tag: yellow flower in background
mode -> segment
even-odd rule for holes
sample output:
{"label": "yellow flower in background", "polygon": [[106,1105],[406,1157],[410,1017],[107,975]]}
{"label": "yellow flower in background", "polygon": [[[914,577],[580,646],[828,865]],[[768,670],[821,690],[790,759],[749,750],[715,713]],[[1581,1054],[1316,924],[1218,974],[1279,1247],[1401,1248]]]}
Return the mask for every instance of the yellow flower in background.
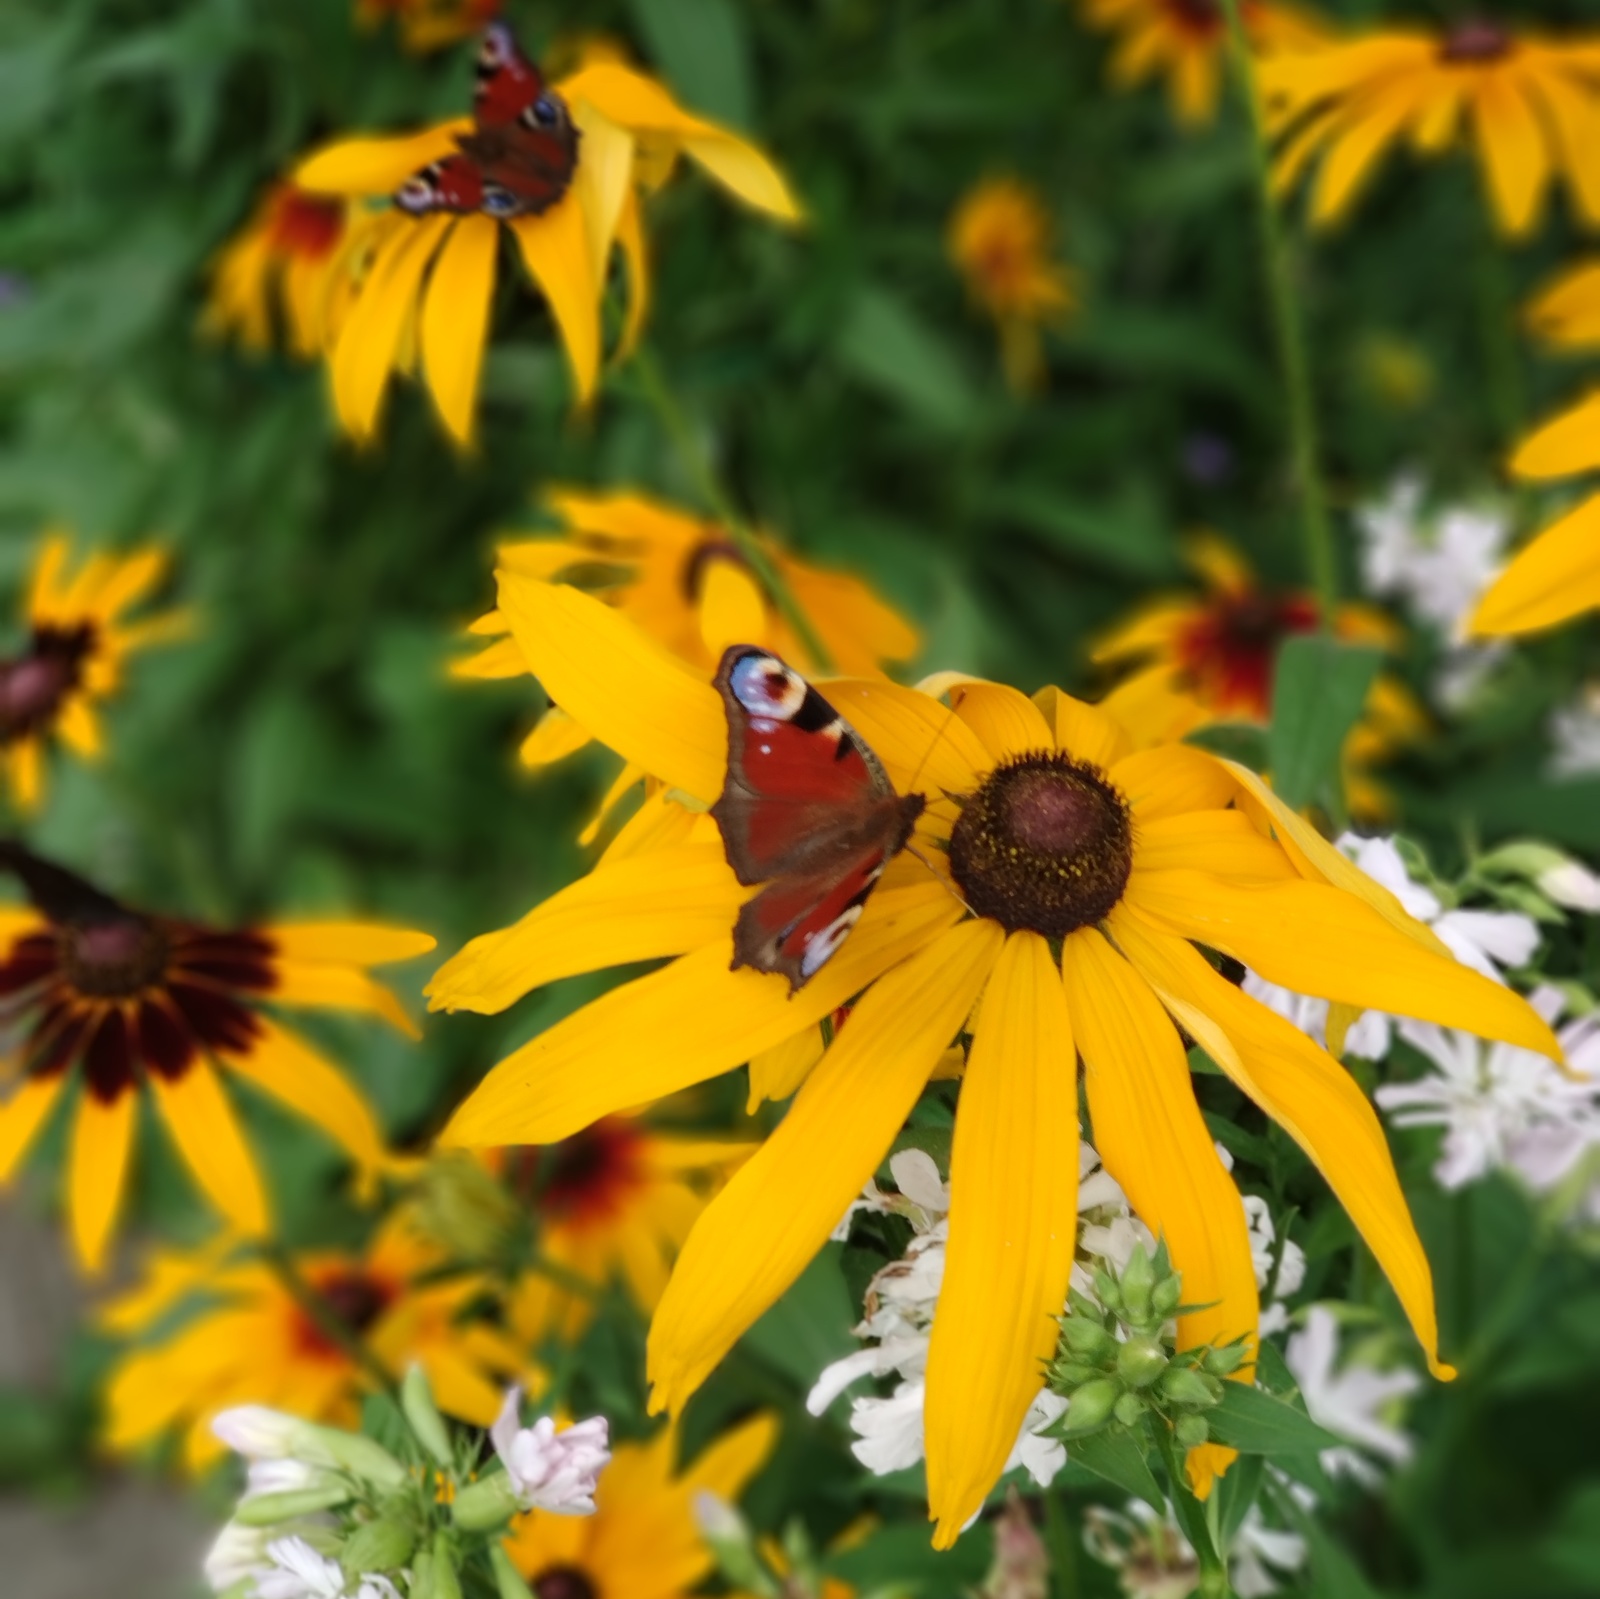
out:
{"label": "yellow flower in background", "polygon": [[[1179,1323],[1183,1346],[1256,1333],[1258,1302],[1243,1209],[1197,1106],[1179,1026],[1309,1152],[1388,1275],[1430,1360],[1437,1340],[1431,1279],[1375,1112],[1345,1069],[1290,1024],[1227,983],[1196,946],[1215,948],[1296,991],[1460,1026],[1561,1057],[1551,1031],[1520,998],[1466,967],[1248,771],[1184,745],[1140,751],[1105,713],[1049,688],[1031,700],[1004,686],[946,678],[955,714],[933,695],[879,680],[837,679],[823,689],[902,790],[914,774],[927,803],[915,827],[920,856],[947,864],[958,892],[908,850],[887,865],[850,936],[802,987],[733,963],[733,923],[745,900],[710,817],[686,810],[680,841],[605,862],[520,923],[518,980],[475,997],[448,962],[433,985],[433,1005],[491,1011],[556,978],[636,961],[666,962],[570,1015],[501,1062],[454,1116],[441,1142],[472,1147],[555,1142],[622,1108],[663,1098],[793,1039],[854,998],[849,1020],[803,1080],[786,1117],[695,1223],[654,1319],[648,1351],[653,1407],[677,1412],[746,1329],[794,1282],[878,1166],[954,1037],[972,1032],[954,1138],[948,1259],[927,1371],[927,1474],[937,1544],[948,1545],[1000,1475],[1053,1344],[1071,1263],[1078,1168],[1077,1057],[1083,1055],[1095,1143],[1141,1219],[1167,1241],[1195,1309]],[[506,574],[500,604],[531,666],[557,702],[620,754],[701,809],[725,784],[729,730],[718,691],[602,603],[573,589]],[[1210,1449],[1190,1461],[1202,1489],[1227,1456]]]}
{"label": "yellow flower in background", "polygon": [[494,18],[500,9],[501,0],[355,0],[355,20],[363,28],[375,28],[391,17],[395,20],[405,49],[418,54],[428,53],[473,35]]}
{"label": "yellow flower in background", "polygon": [[[1155,76],[1166,76],[1173,115],[1190,129],[1212,121],[1225,75],[1228,45],[1226,17],[1221,0],[1081,0],[1085,19],[1092,27],[1116,35],[1116,48],[1110,66],[1111,83],[1120,90],[1130,89]],[[1261,55],[1304,48],[1325,36],[1320,24],[1296,8],[1254,0],[1241,0],[1242,20],[1253,47]]]}
{"label": "yellow flower in background", "polygon": [[95,553],[68,575],[69,539],[54,532],[41,541],[21,619],[30,633],[26,647],[0,662],[0,750],[13,799],[20,809],[34,810],[43,796],[43,752],[47,743],[59,741],[85,760],[99,757],[103,741],[95,706],[119,689],[126,656],[175,637],[187,623],[181,612],[162,612],[131,623],[122,619],[159,583],[167,568],[167,556],[155,547],[124,554]]}
{"label": "yellow flower in background", "polygon": [[1600,263],[1589,262],[1567,270],[1532,301],[1527,309],[1527,320],[1535,335],[1558,350],[1585,351],[1600,347]]}
{"label": "yellow flower in background", "polygon": [[[601,363],[601,308],[614,248],[626,257],[629,298],[621,347],[630,348],[646,316],[649,283],[641,197],[667,180],[681,154],[691,159],[739,200],[788,224],[799,220],[800,210],[781,174],[755,147],[728,130],[686,112],[653,79],[614,62],[599,62],[565,77],[539,98],[553,124],[576,130],[570,177],[546,181],[556,194],[538,210],[508,215],[505,223],[528,275],[543,293],[566,350],[580,404],[594,393]],[[421,371],[448,432],[462,445],[471,442],[503,224],[485,211],[413,215],[393,204],[378,217],[372,267],[330,353],[336,409],[341,422],[358,440],[372,437],[391,370]],[[472,118],[456,118],[408,136],[345,139],[311,156],[295,171],[294,182],[307,191],[365,202],[384,201],[464,154],[460,140],[482,141]],[[513,49],[504,30],[491,29],[484,49]],[[509,193],[485,184],[485,204]]]}
{"label": "yellow flower in background", "polygon": [[1050,219],[1038,191],[1012,176],[987,178],[968,191],[953,213],[947,231],[947,253],[964,278],[970,298],[994,320],[1000,333],[1002,360],[1008,383],[1018,393],[1037,387],[1043,373],[1040,326],[1062,316],[1074,303],[1067,269],[1052,259]]}
{"label": "yellow flower in background", "polygon": [[1500,227],[1510,235],[1525,235],[1537,223],[1550,180],[1564,176],[1582,221],[1600,225],[1600,170],[1593,157],[1600,131],[1600,34],[1553,41],[1514,33],[1494,21],[1469,19],[1440,32],[1394,30],[1326,41],[1261,63],[1260,80],[1270,132],[1282,141],[1274,170],[1275,187],[1287,192],[1316,158],[1321,162],[1310,200],[1313,223],[1331,224],[1347,212],[1362,185],[1391,146],[1406,139],[1418,154],[1435,155],[1469,138],[1474,139]]}
{"label": "yellow flower in background", "polygon": [[[1264,725],[1270,720],[1274,668],[1279,648],[1288,637],[1313,633],[1319,625],[1316,601],[1309,592],[1273,589],[1262,583],[1238,551],[1214,535],[1202,535],[1187,542],[1186,558],[1205,586],[1203,594],[1156,597],[1094,647],[1092,658],[1097,664],[1130,670],[1104,703],[1142,745],[1180,739],[1199,727],[1232,721]],[[1362,720],[1347,738],[1343,759],[1347,803],[1359,817],[1382,816],[1390,808],[1382,792],[1367,775],[1367,769],[1419,737],[1427,725],[1422,711],[1398,679],[1381,674],[1373,683]],[[1379,610],[1349,603],[1339,608],[1336,630],[1341,638],[1391,647],[1398,641],[1395,627]]]}
{"label": "yellow flower in background", "polygon": [[[806,667],[814,665],[733,539],[717,523],[640,494],[555,490],[547,500],[564,527],[560,534],[500,544],[497,557],[503,570],[538,579],[571,582],[607,601],[675,654],[709,674],[727,643],[755,641]],[[812,566],[794,557],[772,538],[762,538],[763,546],[840,669],[861,675],[913,656],[920,644],[916,630],[858,579]],[[454,668],[460,676],[503,679],[530,671],[503,615],[495,609],[473,624],[472,632],[496,641]],[[591,736],[560,707],[552,704],[521,747],[521,760],[531,767],[559,760],[588,744]],[[636,772],[625,775],[628,788],[639,780]]]}
{"label": "yellow flower in background", "polygon": [[7,844],[0,851],[0,865],[21,879],[33,908],[0,907],[0,991],[16,1044],[18,1077],[0,1108],[0,1182],[8,1179],[64,1093],[72,1100],[67,1182],[72,1238],[84,1268],[99,1269],[111,1236],[128,1172],[140,1102],[148,1091],[197,1186],[238,1230],[257,1235],[270,1228],[268,1197],[223,1085],[221,1067],[318,1125],[369,1173],[386,1159],[381,1136],[365,1100],[338,1070],[262,1008],[264,1002],[377,1014],[414,1037],[417,1031],[391,992],[366,974],[368,967],[417,957],[436,945],[426,934],[357,923],[308,921],[226,931],[130,909],[71,873]]}
{"label": "yellow flower in background", "polygon": [[[184,1462],[193,1471],[208,1467],[226,1452],[209,1427],[216,1414],[237,1404],[263,1404],[313,1421],[352,1425],[373,1379],[309,1311],[271,1267],[225,1240],[198,1251],[165,1250],[152,1256],[140,1282],[105,1305],[98,1318],[103,1329],[129,1344],[116,1363],[106,1391],[106,1442],[118,1454],[136,1453],[181,1430]],[[535,1377],[518,1347],[489,1323],[465,1319],[468,1307],[485,1294],[485,1279],[473,1274],[437,1275],[448,1262],[392,1217],[363,1253],[319,1251],[294,1258],[299,1277],[382,1368],[399,1378],[413,1361],[422,1365],[443,1411],[487,1427],[500,1409],[506,1380]]]}
{"label": "yellow flower in background", "polygon": [[[615,1280],[623,1280],[636,1304],[648,1314],[660,1300],[674,1258],[709,1198],[756,1146],[749,1143],[671,1135],[626,1116],[605,1117],[555,1145],[514,1147],[492,1152],[491,1159],[514,1194],[537,1215],[539,1255],[560,1270],[593,1286],[591,1298],[574,1291],[547,1271],[527,1271],[508,1297],[507,1320],[522,1345],[532,1347],[551,1335],[571,1342],[589,1322],[596,1298]],[[501,960],[514,958],[514,950],[502,946],[496,953]]]}
{"label": "yellow flower in background", "polygon": [[680,1445],[677,1427],[668,1426],[650,1443],[615,1445],[596,1498],[596,1514],[584,1517],[530,1513],[517,1519],[505,1541],[506,1550],[539,1599],[684,1599],[716,1569],[713,1554],[700,1533],[694,1502],[705,1493],[728,1503],[736,1499],[770,1456],[777,1434],[776,1419],[760,1414],[716,1438],[691,1464],[675,1467]]}

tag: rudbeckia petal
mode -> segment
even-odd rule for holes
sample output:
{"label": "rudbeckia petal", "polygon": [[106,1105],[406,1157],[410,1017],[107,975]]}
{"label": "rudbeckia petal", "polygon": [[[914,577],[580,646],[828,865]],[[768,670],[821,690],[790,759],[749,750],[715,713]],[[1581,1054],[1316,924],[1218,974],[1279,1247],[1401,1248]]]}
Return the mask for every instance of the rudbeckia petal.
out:
{"label": "rudbeckia petal", "polygon": [[569,194],[541,215],[519,217],[509,225],[517,239],[525,266],[544,294],[561,334],[572,370],[578,404],[584,404],[592,397],[599,372],[600,342],[598,264],[591,260],[583,208],[575,195]]}
{"label": "rudbeckia petal", "polygon": [[769,1459],[777,1441],[779,1426],[778,1418],[769,1412],[754,1416],[719,1437],[681,1472],[680,1481],[694,1492],[710,1492],[727,1501],[737,1500],[749,1482]]}
{"label": "rudbeckia petal", "polygon": [[1523,633],[1549,627],[1600,604],[1600,495],[1596,495],[1541,533],[1515,559],[1486,592],[1467,626],[1470,633],[1480,636]]}
{"label": "rudbeckia petal", "polygon": [[667,1095],[727,1070],[814,1024],[934,937],[962,912],[939,885],[897,891],[879,890],[839,952],[794,996],[776,975],[733,969],[731,935],[680,958],[670,966],[607,993],[500,1062],[462,1107],[440,1137],[443,1144],[474,1146],[556,1142],[608,1114]]}
{"label": "rudbeckia petal", "polygon": [[552,699],[580,725],[627,760],[709,805],[719,794],[725,777],[728,731],[718,693],[661,646],[606,604],[569,586],[545,584],[502,570],[499,575],[500,605],[533,672]]}
{"label": "rudbeckia petal", "polygon": [[1514,235],[1524,234],[1535,221],[1549,176],[1549,156],[1539,122],[1517,84],[1505,73],[1484,75],[1473,101],[1479,148],[1488,177],[1498,217],[1504,229]]}
{"label": "rudbeckia petal", "polygon": [[647,317],[650,300],[650,279],[648,245],[643,225],[641,207],[636,193],[629,192],[618,224],[617,237],[627,264],[628,297],[623,328],[614,358],[619,362],[626,360],[635,348]]}
{"label": "rudbeckia petal", "polygon": [[1362,107],[1360,114],[1347,117],[1331,140],[1319,172],[1313,197],[1311,221],[1318,227],[1331,223],[1347,209],[1360,187],[1413,110],[1426,82],[1403,78],[1376,91]]}
{"label": "rudbeckia petal", "polygon": [[629,201],[634,164],[634,138],[584,100],[572,105],[573,118],[581,136],[581,154],[573,184],[586,228],[590,260],[600,281],[604,280],[623,210]]}
{"label": "rudbeckia petal", "polygon": [[764,1100],[778,1101],[790,1097],[799,1087],[821,1058],[825,1048],[820,1027],[811,1027],[803,1030],[772,1048],[753,1055],[749,1063],[749,1091],[746,1114],[753,1114]]}
{"label": "rudbeckia petal", "polygon": [[266,933],[280,953],[295,960],[367,967],[410,960],[436,949],[438,940],[425,933],[370,923],[335,921],[273,923]]}
{"label": "rudbeckia petal", "polygon": [[838,679],[821,684],[821,693],[861,736],[897,781],[908,785],[914,777],[918,788],[934,794],[943,788],[955,793],[969,793],[993,763],[979,737],[955,713],[928,695],[885,681]]}
{"label": "rudbeckia petal", "polygon": [[270,1225],[267,1203],[253,1157],[212,1068],[204,1060],[194,1060],[176,1080],[152,1072],[148,1077],[155,1100],[185,1161],[201,1188],[233,1226],[252,1236],[264,1233]]}
{"label": "rudbeckia petal", "polygon": [[1520,445],[1510,461],[1511,470],[1518,476],[1529,479],[1557,478],[1591,470],[1600,465],[1600,393],[1596,393],[1538,428]]}
{"label": "rudbeckia petal", "polygon": [[1075,1247],[1078,1135],[1076,1057],[1065,993],[1047,942],[1035,933],[1019,932],[1004,944],[981,1002],[957,1114],[951,1169],[952,1202],[945,1268],[928,1356],[926,1430],[930,1515],[937,1519],[935,1547],[948,1548],[1000,1475],[1041,1382],[1041,1367],[1055,1347]]}
{"label": "rudbeckia petal", "polygon": [[[651,1328],[648,1350],[651,1409],[677,1411],[754,1320],[776,1301],[820,1248],[881,1160],[927,1081],[932,1066],[965,1020],[999,952],[1003,936],[996,923],[970,921],[943,932],[870,986],[775,1132],[705,1211],[686,1243]],[[849,947],[798,995],[797,1004],[830,972]]]}
{"label": "rudbeckia petal", "polygon": [[1182,1272],[1184,1302],[1202,1306],[1179,1321],[1180,1348],[1257,1333],[1259,1306],[1246,1219],[1237,1188],[1221,1163],[1196,1101],[1187,1059],[1177,1032],[1143,976],[1094,929],[1069,934],[1062,949],[1065,990],[1085,1070],[1093,1143],[1140,1218],[1168,1243],[1174,1266]]}
{"label": "rudbeckia petal", "polygon": [[1125,900],[1168,930],[1237,958],[1267,979],[1297,992],[1435,1022],[1527,1048],[1560,1062],[1564,1056],[1554,1034],[1523,998],[1449,957],[1436,955],[1396,930],[1365,902],[1339,890],[1306,881],[1236,884],[1198,870],[1177,870],[1131,877]]}
{"label": "rudbeckia petal", "polygon": [[750,890],[739,887],[718,845],[685,845],[603,864],[548,899],[511,928],[479,936],[441,968],[427,988],[431,1010],[501,1011],[531,990],[566,976],[630,962],[679,955],[714,940],[731,926]]}
{"label": "rudbeckia petal", "polygon": [[1002,762],[1016,755],[1049,751],[1055,747],[1054,731],[1035,704],[1011,686],[974,679],[943,682],[938,690],[922,685],[931,694],[948,691],[951,705],[961,720],[977,734],[994,763]]}
{"label": "rudbeckia petal", "polygon": [[421,324],[421,343],[424,372],[442,421],[458,443],[466,446],[472,438],[479,379],[487,338],[499,237],[498,224],[485,216],[462,217],[441,249],[426,287]]}
{"label": "rudbeckia petal", "polygon": [[424,167],[456,152],[458,134],[470,133],[474,124],[469,117],[441,124],[416,134],[395,137],[342,140],[311,155],[296,168],[291,180],[297,187],[315,192],[363,196],[387,195]]}
{"label": "rudbeckia petal", "polygon": [[130,1089],[107,1103],[86,1089],[80,1093],[70,1141],[69,1170],[71,1232],[78,1259],[86,1272],[99,1271],[120,1204],[126,1178],[139,1096]]}
{"label": "rudbeckia petal", "polygon": [[[590,734],[557,706],[551,706],[519,747],[518,758],[522,765],[532,768],[554,763],[588,746],[592,741]],[[518,647],[517,653],[519,673],[527,673],[527,666]],[[515,639],[506,641],[515,646]]]}
{"label": "rudbeckia petal", "polygon": [[56,1073],[46,1077],[31,1077],[23,1081],[0,1107],[0,1184],[7,1180],[29,1147],[59,1095],[65,1074]]}
{"label": "rudbeckia petal", "polygon": [[1116,762],[1109,770],[1110,779],[1132,806],[1141,825],[1163,817],[1226,807],[1234,797],[1235,785],[1215,758],[1196,748],[1180,745],[1169,745],[1136,752]]}
{"label": "rudbeckia petal", "polygon": [[1108,770],[1131,753],[1131,743],[1126,732],[1099,707],[1090,705],[1052,686],[1040,692],[1035,699],[1046,718],[1054,727],[1056,747],[1079,759]]}
{"label": "rudbeckia petal", "polygon": [[782,175],[769,159],[752,145],[732,135],[718,131],[684,139],[683,147],[687,154],[724,187],[748,205],[790,223],[800,222],[803,215],[802,208]]}
{"label": "rudbeckia petal", "polygon": [[765,638],[768,628],[767,606],[762,591],[750,573],[732,561],[712,560],[704,566],[697,609],[698,626],[701,638],[712,658],[719,658],[728,645]]}
{"label": "rudbeckia petal", "polygon": [[321,1128],[364,1168],[376,1169],[385,1162],[383,1140],[368,1105],[354,1086],[337,1070],[279,1024],[257,1014],[258,1035],[247,1050],[222,1056],[225,1065]]}
{"label": "rudbeckia petal", "polygon": [[389,988],[353,966],[280,958],[272,963],[275,980],[269,996],[275,1001],[296,1005],[333,1008],[377,1015],[414,1040],[421,1032]]}
{"label": "rudbeckia petal", "polygon": [[1157,929],[1141,916],[1118,909],[1109,919],[1115,938],[1185,1027],[1248,1097],[1295,1138],[1327,1180],[1394,1287],[1436,1376],[1453,1375],[1437,1361],[1437,1325],[1430,1268],[1407,1207],[1381,1123],[1368,1100],[1346,1069],[1291,1024],[1223,979],[1191,945]]}
{"label": "rudbeckia petal", "polygon": [[1140,819],[1135,835],[1134,872],[1186,868],[1198,861],[1232,880],[1262,881],[1287,880],[1297,876],[1283,848],[1258,832],[1244,814],[1236,810],[1205,810],[1151,820]]}

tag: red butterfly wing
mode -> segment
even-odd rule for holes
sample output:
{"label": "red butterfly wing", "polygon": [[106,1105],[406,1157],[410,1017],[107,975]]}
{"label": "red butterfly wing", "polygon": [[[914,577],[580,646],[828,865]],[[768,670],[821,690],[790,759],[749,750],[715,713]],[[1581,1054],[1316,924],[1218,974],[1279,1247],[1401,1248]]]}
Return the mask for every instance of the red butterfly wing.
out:
{"label": "red butterfly wing", "polygon": [[411,177],[395,192],[394,202],[400,209],[417,216],[441,211],[456,214],[476,213],[484,208],[485,186],[483,177],[476,163],[463,153],[432,163]]}
{"label": "red butterfly wing", "polygon": [[515,125],[546,90],[543,75],[522,51],[510,27],[501,22],[494,22],[485,30],[475,70],[474,115],[480,129]]}
{"label": "red butterfly wing", "polygon": [[740,883],[769,885],[743,908],[735,928],[735,965],[784,973],[797,990],[843,942],[886,863],[903,848],[925,803],[921,795],[898,797],[876,757],[819,693],[776,657],[749,645],[726,650],[716,680],[727,710],[730,743],[727,781],[712,813],[722,833],[727,857]]}

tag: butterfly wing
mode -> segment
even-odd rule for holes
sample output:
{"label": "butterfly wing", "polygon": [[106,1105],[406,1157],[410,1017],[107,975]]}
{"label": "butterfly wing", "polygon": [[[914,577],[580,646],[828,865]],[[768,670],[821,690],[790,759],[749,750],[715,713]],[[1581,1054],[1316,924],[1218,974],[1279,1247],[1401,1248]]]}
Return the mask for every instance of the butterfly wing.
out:
{"label": "butterfly wing", "polygon": [[393,196],[396,206],[414,217],[437,212],[465,215],[485,210],[485,181],[477,164],[467,155],[457,154],[429,164],[404,182]]}

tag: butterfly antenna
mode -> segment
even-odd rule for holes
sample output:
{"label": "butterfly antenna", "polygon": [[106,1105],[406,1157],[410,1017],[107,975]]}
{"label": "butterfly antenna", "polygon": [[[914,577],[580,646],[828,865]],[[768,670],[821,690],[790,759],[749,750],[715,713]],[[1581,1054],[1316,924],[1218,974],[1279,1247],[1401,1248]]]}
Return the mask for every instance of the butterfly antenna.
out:
{"label": "butterfly antenna", "polygon": [[960,693],[959,686],[952,690],[953,702],[947,709],[947,714],[907,782],[906,789],[908,793],[915,791],[918,780],[925,769],[956,716],[959,699],[955,697]]}
{"label": "butterfly antenna", "polygon": [[924,865],[940,884],[970,915],[978,915],[965,899],[952,879],[919,850],[916,845],[908,840],[905,846],[906,851]]}

